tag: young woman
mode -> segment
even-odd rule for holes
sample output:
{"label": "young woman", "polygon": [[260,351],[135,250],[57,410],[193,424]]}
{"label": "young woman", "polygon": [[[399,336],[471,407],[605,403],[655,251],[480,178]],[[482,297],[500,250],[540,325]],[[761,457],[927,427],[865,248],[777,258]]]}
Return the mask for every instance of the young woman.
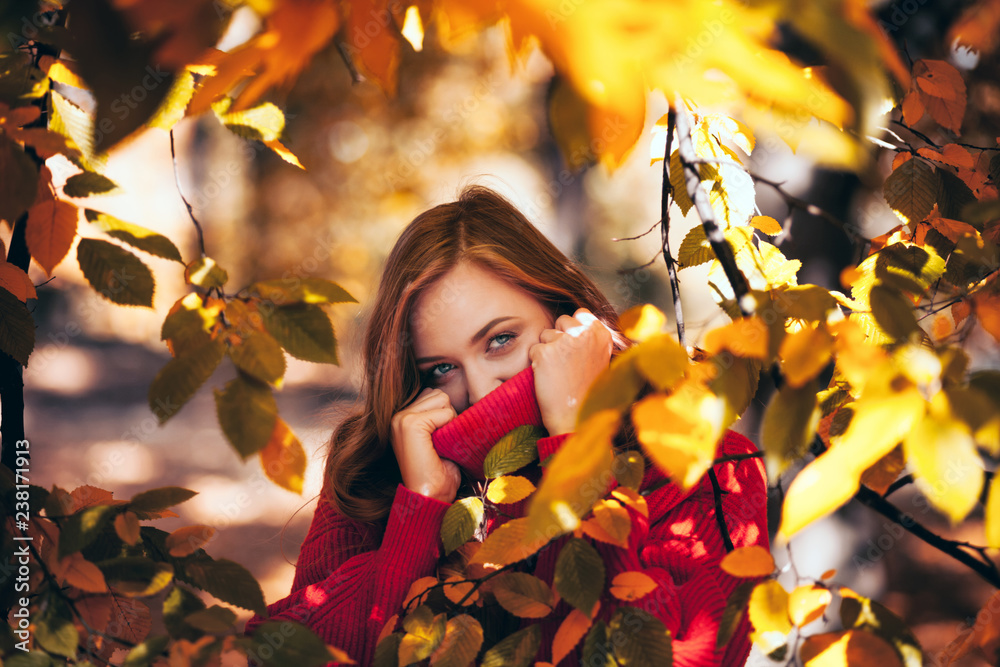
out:
{"label": "young woman", "polygon": [[[540,462],[555,452],[570,434],[588,387],[614,356],[631,344],[618,329],[616,312],[594,284],[505,199],[484,187],[472,186],[455,201],[422,213],[406,228],[390,253],[370,317],[363,352],[365,367],[363,405],[339,426],[332,438],[320,500],[297,563],[291,594],[268,606],[269,619],[254,615],[244,628],[249,636],[263,621],[289,619],[308,625],[326,642],[346,651],[359,665],[371,665],[380,631],[399,611],[412,581],[435,574],[442,551],[440,532],[443,515],[455,498],[474,493],[486,454],[502,435],[525,423],[543,427],[548,433],[537,442]],[[594,541],[605,562],[607,583],[619,572],[640,570],[654,579],[657,589],[631,604],[656,615],[672,633],[674,665],[742,665],[749,651],[749,622],[744,618],[728,644],[716,650],[716,639],[726,599],[738,582],[717,567],[725,549],[709,480],[685,494],[649,462],[641,489],[657,486],[648,496],[649,516],[629,510],[632,523],[628,548]],[[765,475],[758,459],[714,466],[723,491],[723,514],[734,546],[768,545]],[[550,661],[554,633],[571,608],[562,600],[541,624],[542,642],[536,660]],[[534,558],[534,574],[551,585],[558,549],[545,549]],[[753,452],[754,444],[731,431],[720,443],[719,455]],[[527,500],[487,517],[484,536],[512,517],[525,514]],[[605,586],[598,617],[607,622],[619,603]],[[560,665],[578,664],[583,641]],[[542,471],[535,463],[528,477],[538,481]]]}

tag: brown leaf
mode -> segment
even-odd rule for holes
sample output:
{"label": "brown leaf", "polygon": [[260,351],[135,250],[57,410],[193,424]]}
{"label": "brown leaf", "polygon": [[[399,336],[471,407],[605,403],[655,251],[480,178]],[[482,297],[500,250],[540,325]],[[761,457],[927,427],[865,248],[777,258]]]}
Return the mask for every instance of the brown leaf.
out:
{"label": "brown leaf", "polygon": [[23,303],[29,298],[37,298],[36,290],[32,282],[26,273],[16,265],[4,261],[0,263],[0,287],[10,292]]}
{"label": "brown leaf", "polygon": [[114,525],[117,535],[126,543],[133,547],[139,541],[140,535],[140,525],[136,514],[130,511],[127,511],[116,516],[114,521]]}
{"label": "brown leaf", "polygon": [[171,556],[182,557],[189,555],[209,541],[215,532],[215,528],[207,525],[192,525],[179,528],[165,538],[165,544]]}
{"label": "brown leaf", "polygon": [[62,577],[71,585],[85,591],[98,593],[107,592],[108,588],[101,570],[94,564],[86,560],[80,552],[76,552],[67,556],[63,560],[63,566]]}

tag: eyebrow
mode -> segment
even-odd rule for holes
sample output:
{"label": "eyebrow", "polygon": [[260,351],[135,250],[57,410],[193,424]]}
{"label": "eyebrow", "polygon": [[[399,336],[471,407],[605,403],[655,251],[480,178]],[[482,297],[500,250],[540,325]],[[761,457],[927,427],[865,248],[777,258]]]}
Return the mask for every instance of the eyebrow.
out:
{"label": "eyebrow", "polygon": [[[489,322],[475,334],[471,339],[470,344],[474,345],[480,341],[493,327],[500,323],[511,319],[515,319],[515,316],[502,316],[494,319]],[[423,357],[416,360],[417,365],[440,360],[445,357],[439,355],[435,356]]]}

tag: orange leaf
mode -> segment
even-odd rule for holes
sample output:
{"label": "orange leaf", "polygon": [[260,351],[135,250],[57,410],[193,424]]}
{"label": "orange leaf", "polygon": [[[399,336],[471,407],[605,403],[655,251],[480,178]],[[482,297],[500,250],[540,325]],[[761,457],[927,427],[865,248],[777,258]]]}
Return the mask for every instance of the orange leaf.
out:
{"label": "orange leaf", "polygon": [[724,349],[728,350],[737,356],[748,358],[766,359],[768,351],[768,327],[759,317],[739,318],[722,327],[710,331],[706,336],[703,347],[708,354],[714,355]]}
{"label": "orange leaf", "polygon": [[[449,577],[445,581],[446,585],[443,588],[445,596],[454,604],[459,604],[461,601],[475,585],[475,582],[467,581],[465,577],[454,575]],[[463,602],[463,606],[467,606],[476,602],[479,597],[478,589]],[[460,583],[449,583],[450,582],[462,582]]]}
{"label": "orange leaf", "polygon": [[921,92],[921,99],[927,110],[938,124],[959,134],[966,106],[966,85],[957,69],[945,61],[935,60],[918,60],[913,66],[914,87]]}
{"label": "orange leaf", "polygon": [[[906,124],[913,127],[923,116],[926,111],[918,91],[913,90],[904,97],[902,108],[903,117]],[[898,153],[893,162],[893,169],[897,168],[896,167],[895,161],[899,159],[901,163],[913,156],[908,153]],[[904,160],[902,156],[906,156]]]}
{"label": "orange leaf", "polygon": [[80,155],[79,150],[70,146],[63,135],[41,128],[28,128],[14,131],[10,134],[16,140],[33,147],[41,158],[46,159],[58,154],[63,154],[69,157]]}
{"label": "orange leaf", "polygon": [[0,124],[5,130],[10,131],[28,124],[34,121],[39,117],[41,112],[39,108],[33,105],[10,108],[3,104],[0,108]]}
{"label": "orange leaf", "polygon": [[902,662],[892,645],[872,633],[862,630],[845,630],[847,631],[818,634],[808,637],[803,641],[800,651],[802,660],[806,667],[822,667],[840,665],[849,665],[853,667],[902,667]]}
{"label": "orange leaf", "polygon": [[383,638],[389,635],[394,631],[398,621],[398,614],[394,614],[387,621],[380,632],[376,640],[376,647],[381,642]]}
{"label": "orange leaf", "polygon": [[952,305],[951,312],[956,326],[960,325],[968,316],[971,311],[969,300],[964,300],[959,301]]}
{"label": "orange leaf", "polygon": [[0,263],[0,288],[6,289],[22,302],[26,302],[27,298],[37,298],[36,290],[32,282],[26,273],[14,264],[5,261]]}
{"label": "orange leaf", "polygon": [[114,525],[117,535],[126,543],[133,547],[139,541],[140,535],[140,525],[136,514],[130,511],[127,511],[116,516],[114,521]]}
{"label": "orange leaf", "polygon": [[[387,93],[391,96],[395,95],[400,46],[395,25],[402,25],[402,13],[398,10],[405,9],[401,3],[388,3],[375,0],[352,0],[346,17],[344,34],[347,42],[347,48],[354,62],[365,76],[372,79]],[[375,16],[384,17],[385,23],[372,20]]]}
{"label": "orange leaf", "polygon": [[981,326],[996,339],[1000,342],[1000,294],[987,294],[983,292],[977,292],[973,298],[973,304],[978,321]]}
{"label": "orange leaf", "polygon": [[768,549],[757,545],[751,545],[744,547],[737,548],[725,555],[719,563],[721,569],[733,576],[744,578],[757,578],[771,575],[776,565]]}
{"label": "orange leaf", "polygon": [[912,158],[912,154],[908,152],[901,152],[897,153],[893,159],[892,166],[892,170],[894,171],[900,166]]}
{"label": "orange leaf", "polygon": [[291,430],[283,419],[277,416],[271,437],[267,444],[260,452],[260,458],[261,464],[267,476],[279,485],[297,494],[301,494],[303,489],[304,477],[307,461],[305,452],[299,440]]}
{"label": "orange leaf", "polygon": [[264,142],[265,146],[269,148],[285,161],[301,169],[305,169],[297,156],[293,153],[278,140],[275,139]]}
{"label": "orange leaf", "polygon": [[616,544],[624,548],[628,547],[628,538],[631,527],[631,520],[627,510],[616,501],[602,500],[594,505],[593,512],[594,518],[607,534],[611,536]]}
{"label": "orange leaf", "polygon": [[612,581],[610,591],[615,597],[624,601],[632,601],[643,597],[656,589],[658,585],[656,581],[644,573],[639,571],[628,571],[617,574]]}
{"label": "orange leaf", "polygon": [[80,552],[76,552],[63,558],[60,563],[62,570],[62,578],[71,585],[84,591],[99,593],[109,591],[102,571],[94,564],[86,560]]}
{"label": "orange leaf", "polygon": [[573,650],[591,627],[591,619],[577,609],[573,609],[562,622],[554,637],[552,647],[552,664],[557,665]]}
{"label": "orange leaf", "polygon": [[413,600],[422,596],[433,586],[437,585],[439,582],[437,578],[432,576],[426,576],[416,580],[411,584],[405,597],[403,606],[404,610],[409,609]]}
{"label": "orange leaf", "polygon": [[74,489],[70,494],[73,504],[71,512],[74,513],[80,510],[99,505],[108,505],[115,506],[125,504],[129,501],[113,499],[113,492],[97,487],[90,485],[82,485]]}
{"label": "orange leaf", "polygon": [[768,216],[754,216],[750,221],[750,225],[768,235],[773,236],[779,234],[782,230],[782,226],[775,218]]}
{"label": "orange leaf", "polygon": [[171,556],[182,557],[189,555],[209,541],[215,532],[215,528],[207,525],[192,525],[179,528],[165,538],[165,544]]}
{"label": "orange leaf", "polygon": [[26,240],[31,255],[49,275],[68,253],[76,235],[78,217],[77,207],[70,203],[59,200],[41,201],[30,208],[25,232]]}
{"label": "orange leaf", "polygon": [[928,220],[933,227],[936,230],[953,242],[957,242],[961,238],[968,235],[975,236],[977,235],[975,228],[968,224],[960,221],[937,217],[933,217]]}

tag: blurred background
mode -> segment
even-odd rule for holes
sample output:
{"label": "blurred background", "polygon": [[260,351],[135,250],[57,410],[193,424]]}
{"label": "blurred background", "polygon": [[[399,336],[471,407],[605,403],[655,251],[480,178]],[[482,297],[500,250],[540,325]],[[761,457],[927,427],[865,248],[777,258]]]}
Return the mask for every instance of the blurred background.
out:
{"label": "blurred background", "polygon": [[[226,363],[169,424],[159,427],[145,400],[149,384],[170,357],[158,331],[169,307],[187,292],[180,264],[145,257],[158,280],[153,311],[106,303],[88,286],[72,260],[59,265],[52,280],[37,290],[37,347],[25,372],[26,430],[34,452],[32,482],[67,489],[90,483],[124,498],[149,488],[176,484],[199,493],[176,509],[180,516],[153,524],[166,531],[197,522],[217,529],[207,552],[243,563],[260,580],[268,604],[289,594],[298,550],[313,515],[329,438],[339,419],[351,410],[360,384],[358,342],[385,257],[402,228],[420,211],[453,199],[470,183],[488,184],[507,196],[565,253],[583,265],[619,311],[645,301],[670,312],[670,295],[656,231],[637,240],[614,240],[644,233],[659,219],[662,165],[649,165],[653,123],[667,110],[662,96],[649,98],[646,134],[623,165],[612,174],[601,166],[572,174],[562,161],[544,116],[553,68],[538,52],[513,69],[507,58],[503,33],[494,28],[452,53],[429,50],[402,53],[398,99],[391,101],[371,82],[353,83],[335,47],[320,53],[282,102],[288,120],[283,142],[307,165],[305,172],[285,163],[260,144],[235,137],[208,114],[181,122],[176,129],[179,184],[204,228],[206,252],[229,271],[230,287],[287,275],[323,277],[338,282],[360,302],[329,308],[339,342],[340,367],[306,363],[289,357],[284,388],[276,394],[280,413],[298,435],[310,457],[302,497],[274,485],[254,458],[243,464],[218,427],[211,390],[222,386],[233,372]],[[804,531],[777,560],[790,563],[785,583],[837,568],[836,582],[883,601],[914,629],[930,660],[965,627],[993,591],[972,572],[855,504]],[[94,207],[169,236],[189,262],[196,255],[196,234],[175,186],[168,134],[152,129],[112,153],[105,173],[122,187],[121,193],[94,201]],[[753,170],[875,237],[898,223],[880,196],[851,176],[815,170],[780,141],[760,137],[750,162]],[[804,262],[798,279],[838,290],[840,269],[855,261],[855,251],[839,229],[798,211],[782,251]],[[895,3],[880,6],[880,18],[911,57],[952,58],[942,47],[943,33],[963,3],[915,3],[897,26]],[[995,64],[983,63],[971,75],[965,131],[970,140],[991,143],[1000,132],[1000,77]],[[707,264],[680,272],[689,344],[698,344],[702,330],[726,322],[706,286]],[[938,533],[957,540],[983,543],[982,508],[957,533],[934,510],[915,510],[913,491],[903,490],[892,499]],[[759,443],[760,414],[773,388],[765,377],[753,405],[737,428]],[[784,220],[789,211],[768,186],[757,185],[759,212]],[[976,367],[1000,367],[1000,355],[989,339],[970,341]],[[675,250],[696,219],[673,209],[670,240]],[[239,15],[226,39],[238,44],[256,29],[250,14]],[[57,186],[76,169],[50,160]],[[38,285],[48,278],[33,268],[32,279]],[[986,664],[971,656],[955,664]]]}

